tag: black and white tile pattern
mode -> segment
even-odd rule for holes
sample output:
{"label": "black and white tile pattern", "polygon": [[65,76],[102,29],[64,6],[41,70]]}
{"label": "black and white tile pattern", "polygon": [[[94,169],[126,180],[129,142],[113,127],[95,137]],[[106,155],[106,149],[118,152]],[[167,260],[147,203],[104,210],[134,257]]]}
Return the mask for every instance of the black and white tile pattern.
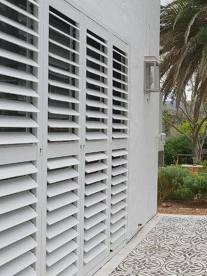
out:
{"label": "black and white tile pattern", "polygon": [[134,249],[114,271],[109,276],[207,276],[207,217],[196,218],[188,217],[164,217]]}

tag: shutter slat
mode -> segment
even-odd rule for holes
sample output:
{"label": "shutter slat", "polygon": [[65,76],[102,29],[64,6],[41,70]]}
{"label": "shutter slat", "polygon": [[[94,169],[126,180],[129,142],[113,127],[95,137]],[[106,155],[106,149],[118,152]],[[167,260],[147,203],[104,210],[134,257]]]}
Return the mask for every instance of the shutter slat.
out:
{"label": "shutter slat", "polygon": [[13,128],[37,128],[38,126],[36,122],[30,118],[29,117],[11,116],[2,116],[4,115],[0,116],[0,127]]}
{"label": "shutter slat", "polygon": [[68,276],[68,275],[72,276],[76,273],[78,272],[78,268],[74,265],[71,265],[58,275],[59,276]]}
{"label": "shutter slat", "polygon": [[116,150],[112,151],[112,155],[113,157],[117,157],[121,156],[128,155],[128,152],[127,151],[120,149],[122,150]]}
{"label": "shutter slat", "polygon": [[108,237],[105,234],[101,233],[99,234],[89,241],[85,242],[84,247],[84,252],[86,252],[86,253],[93,249],[96,246],[105,240]]}
{"label": "shutter slat", "polygon": [[50,43],[58,46],[61,47],[61,48],[73,53],[78,54],[76,55],[80,55],[80,53],[71,48],[64,45],[52,39],[49,39],[49,41]]}
{"label": "shutter slat", "polygon": [[118,194],[113,196],[112,195],[111,202],[112,205],[116,204],[121,201],[127,198],[127,195],[124,193],[120,193]]}
{"label": "shutter slat", "polygon": [[99,182],[101,183],[97,183],[94,185],[90,185],[85,187],[85,195],[87,195],[87,196],[103,190],[107,189],[107,185],[104,185],[106,184]]}
{"label": "shutter slat", "polygon": [[108,89],[108,87],[104,82],[92,79],[91,78],[87,78],[86,81],[87,83],[97,86]]}
{"label": "shutter slat", "polygon": [[79,212],[78,208],[72,204],[65,206],[54,211],[48,213],[47,218],[47,224],[50,225],[51,225],[60,221],[70,216]]}
{"label": "shutter slat", "polygon": [[81,42],[77,39],[73,37],[58,29],[50,25],[49,24],[49,28],[54,31],[72,40],[78,43],[79,43]]}
{"label": "shutter slat", "polygon": [[107,95],[103,92],[87,88],[86,91],[87,94],[90,95],[97,97],[103,98],[106,99],[108,98],[108,95]]}
{"label": "shutter slat", "polygon": [[65,23],[63,24],[66,24],[72,27],[72,28],[76,28],[75,29],[80,31],[80,28],[79,28],[68,21],[63,19],[63,18],[59,16],[55,13],[54,13],[51,11],[49,11],[49,14],[53,15],[55,17],[63,22]]}
{"label": "shutter slat", "polygon": [[88,37],[102,45],[107,48],[108,48],[108,45],[102,41],[92,35],[88,33],[87,32],[87,37]]}
{"label": "shutter slat", "polygon": [[13,227],[2,233],[1,232],[0,241],[0,249],[1,249],[24,238],[33,234],[36,232],[37,232],[37,228],[32,223],[28,221],[28,222],[23,223],[15,227]]}
{"label": "shutter slat", "polygon": [[104,244],[102,243],[98,245],[88,253],[86,254],[84,254],[84,261],[86,264],[90,262],[92,260],[107,248],[108,247]]}
{"label": "shutter slat", "polygon": [[27,275],[32,276],[37,276],[37,272],[31,267],[27,267],[27,268],[16,274],[14,275],[17,276],[29,276]]}
{"label": "shutter slat", "polygon": [[114,114],[113,113],[112,118],[118,120],[123,120],[128,121],[129,120],[126,116],[118,114]]}
{"label": "shutter slat", "polygon": [[50,65],[48,68],[49,68],[49,71],[57,73],[61,75],[67,76],[75,79],[80,79],[80,77],[72,73],[71,73],[68,71],[61,69],[55,67]]}
{"label": "shutter slat", "polygon": [[17,101],[2,99],[0,99],[0,109],[3,110],[15,111],[26,112],[35,113],[39,112],[37,108],[33,105],[27,102]]}
{"label": "shutter slat", "polygon": [[[62,57],[58,55],[54,54],[50,52],[49,55],[49,57],[53,58],[57,60],[61,61],[73,66],[80,68],[81,66],[77,63],[70,60]],[[68,89],[70,89],[69,87]]]}
{"label": "shutter slat", "polygon": [[124,98],[115,96],[113,96],[113,100],[118,101],[125,103],[129,103],[129,101]]}
{"label": "shutter slat", "polygon": [[[0,216],[0,220],[1,222],[0,227],[0,231],[3,231],[20,224],[33,219],[37,217],[37,213],[31,207],[27,206],[28,207],[21,208],[21,210],[20,210],[18,209]],[[20,216],[20,211],[21,211],[21,215]]]}
{"label": "shutter slat", "polygon": [[38,18],[37,18],[31,14],[24,10],[9,2],[5,0],[1,0],[1,3],[10,8],[18,12],[19,13],[20,13],[25,16],[35,21],[39,22]]}
{"label": "shutter slat", "polygon": [[127,212],[123,210],[120,211],[111,216],[111,219],[110,221],[113,225],[115,223],[119,220],[127,215]]}
{"label": "shutter slat", "polygon": [[[104,73],[100,71],[90,67],[86,67],[86,70],[91,73],[99,76],[104,78],[108,78],[107,74]],[[103,87],[106,88],[108,88],[108,86]],[[87,81],[88,83],[88,78]],[[103,86],[103,83],[102,84]]]}
{"label": "shutter slat", "polygon": [[5,93],[17,95],[25,96],[29,97],[38,98],[39,96],[35,91],[28,87],[17,85],[6,83],[0,82],[0,89],[1,93]]}
{"label": "shutter slat", "polygon": [[71,166],[78,165],[80,163],[76,158],[72,157],[59,157],[61,158],[50,159],[48,160],[47,165],[48,169],[52,170],[55,169]]}
{"label": "shutter slat", "polygon": [[88,106],[97,107],[95,108],[99,107],[98,108],[108,109],[108,106],[102,102],[98,101],[91,100],[87,100],[86,103]]}
{"label": "shutter slat", "polygon": [[113,234],[114,233],[119,230],[119,229],[125,225],[126,225],[127,221],[123,219],[120,220],[112,225],[111,226],[110,232]]}
{"label": "shutter slat", "polygon": [[33,189],[38,187],[37,183],[30,177],[28,176],[23,176],[23,177],[12,179],[4,180],[0,182],[0,197],[1,197],[17,193],[28,190]]}
{"label": "shutter slat", "polygon": [[99,160],[107,159],[109,157],[105,154],[100,152],[96,153],[92,153],[86,154],[85,159],[87,162],[91,162]]}
{"label": "shutter slat", "polygon": [[113,87],[113,91],[119,92],[122,93],[127,94],[129,93],[125,90],[117,87]]}
{"label": "shutter slat", "polygon": [[85,205],[86,207],[90,207],[90,206],[102,201],[106,199],[107,198],[106,194],[99,192],[101,193],[96,193],[85,198]]}
{"label": "shutter slat", "polygon": [[115,52],[121,56],[122,56],[126,59],[128,59],[126,54],[121,53],[115,49],[114,48],[113,46],[113,52]]}
{"label": "shutter slat", "polygon": [[0,266],[4,265],[14,259],[18,257],[31,250],[37,246],[37,244],[31,237],[27,237],[23,239],[6,247],[0,251]]}
{"label": "shutter slat", "polygon": [[1,132],[0,135],[0,145],[4,145],[19,144],[24,144],[37,143],[39,142],[36,137],[31,134],[32,133],[26,132],[22,132],[24,133],[18,132]]}
{"label": "shutter slat", "polygon": [[107,119],[108,117],[105,113],[96,111],[87,110],[86,112],[86,116],[90,118],[96,118],[103,119]]}
{"label": "shutter slat", "polygon": [[53,183],[63,181],[65,180],[74,178],[79,176],[79,173],[75,170],[71,168],[67,168],[65,169],[60,169],[56,171],[52,171],[48,172],[47,181],[52,184]]}
{"label": "shutter slat", "polygon": [[111,207],[111,213],[114,214],[123,209],[128,205],[124,202],[122,201],[112,206]]}
{"label": "shutter slat", "polygon": [[89,218],[97,214],[98,213],[102,212],[103,210],[107,209],[107,206],[104,204],[100,202],[101,203],[98,203],[94,205],[90,206],[92,207],[85,208],[84,212],[84,216],[85,218]]}
{"label": "shutter slat", "polygon": [[124,72],[117,69],[113,68],[113,72],[114,71],[124,76],[128,77],[128,74],[124,73]]}
{"label": "shutter slat", "polygon": [[66,205],[68,205],[76,201],[78,201],[79,198],[73,193],[72,192],[68,192],[68,193],[58,195],[52,198],[49,198],[47,201],[47,209],[48,211],[52,211],[62,207]]}
{"label": "shutter slat", "polygon": [[[28,192],[24,192],[12,195],[5,197],[2,198],[0,204],[0,214],[2,214],[18,209],[26,206],[31,205],[37,202],[37,198],[30,192],[26,191]],[[21,215],[21,212],[20,213]]]}
{"label": "shutter slat", "polygon": [[126,133],[118,132],[113,132],[112,135],[112,137],[117,139],[128,138],[129,137]]}
{"label": "shutter slat", "polygon": [[68,230],[59,235],[54,238],[51,239],[47,241],[47,248],[46,248],[48,253],[50,253],[56,250],[65,244],[76,238],[78,235],[78,233],[72,228]]}
{"label": "shutter slat", "polygon": [[20,29],[20,30],[32,35],[36,37],[39,37],[38,33],[37,33],[33,30],[32,29],[25,26],[24,25],[17,22],[2,15],[0,15],[0,21],[5,23],[18,29]]}
{"label": "shutter slat", "polygon": [[113,106],[114,111],[115,110],[127,112],[130,111],[128,109],[122,106],[114,105]]}
{"label": "shutter slat", "polygon": [[112,176],[116,176],[120,174],[126,173],[128,171],[127,168],[120,166],[119,167],[113,168],[112,171]]}
{"label": "shutter slat", "polygon": [[76,250],[78,246],[74,241],[71,241],[56,250],[49,254],[47,254],[46,261],[47,266],[51,267],[53,265],[69,254]]}
{"label": "shutter slat", "polygon": [[65,219],[60,221],[61,222],[56,223],[51,226],[48,226],[47,233],[47,238],[50,239],[51,239],[59,235],[69,229],[72,228],[78,224],[78,221],[72,216]]}
{"label": "shutter slat", "polygon": [[111,235],[111,242],[113,243],[117,240],[123,235],[125,234],[127,230],[124,228],[120,228],[118,231]]}
{"label": "shutter slat", "polygon": [[93,121],[95,122],[91,121],[87,121],[86,123],[86,127],[89,129],[108,129],[108,126],[105,124],[101,122]]}
{"label": "shutter slat", "polygon": [[120,65],[126,67],[124,68],[128,68],[128,66],[126,64],[115,59],[113,59],[114,62],[120,64]]}
{"label": "shutter slat", "polygon": [[108,68],[108,65],[103,62],[102,62],[99,60],[95,58],[89,56],[85,57],[87,58],[87,60],[92,62],[96,64],[105,68]]}
{"label": "shutter slat", "polygon": [[122,184],[118,184],[120,185],[113,186],[111,189],[111,194],[114,195],[115,195],[121,192],[126,190],[127,188],[127,186]]}
{"label": "shutter slat", "polygon": [[104,223],[100,223],[98,224],[93,227],[89,229],[84,231],[84,240],[87,241],[91,239],[98,234],[105,230],[106,230],[107,227],[106,226]]}
{"label": "shutter slat", "polygon": [[73,253],[71,253],[65,257],[61,260],[52,266],[47,269],[47,274],[45,275],[50,276],[55,276],[62,272],[64,270],[76,261],[77,261],[78,257]]}
{"label": "shutter slat", "polygon": [[87,45],[86,47],[96,53],[97,53],[102,56],[108,59],[107,53],[106,55],[103,51],[101,51],[94,47],[88,44]]}
{"label": "shutter slat", "polygon": [[86,139],[89,140],[101,140],[108,139],[108,136],[105,134],[101,132],[86,132]]}
{"label": "shutter slat", "polygon": [[54,142],[69,141],[73,141],[73,140],[75,141],[81,139],[78,136],[72,133],[49,133],[48,135],[48,139],[50,142]]}
{"label": "shutter slat", "polygon": [[81,115],[76,111],[74,109],[66,108],[59,107],[53,106],[49,106],[48,108],[48,112],[52,114],[66,115],[79,116]]}
{"label": "shutter slat", "polygon": [[0,275],[8,276],[15,275],[19,272],[23,270],[31,265],[36,262],[37,258],[36,257],[33,253],[29,252],[28,252],[17,258],[12,261],[12,266],[11,263],[8,263],[3,266],[0,267]]}
{"label": "shutter slat", "polygon": [[108,168],[109,167],[105,164],[101,162],[96,162],[98,163],[87,164],[85,167],[85,169],[86,173],[90,173],[100,170],[104,170]]}
{"label": "shutter slat", "polygon": [[124,81],[120,80],[122,79],[118,79],[114,77],[113,76],[113,81],[115,81],[125,85],[128,86],[128,83]]}
{"label": "shutter slat", "polygon": [[123,158],[119,158],[117,159],[113,159],[112,162],[112,166],[115,167],[121,165],[127,164],[128,162],[129,161]]}
{"label": "shutter slat", "polygon": [[52,128],[80,128],[80,126],[76,123],[72,121],[64,120],[66,121],[62,120],[48,120],[48,126]]}
{"label": "shutter slat", "polygon": [[78,184],[71,180],[69,181],[65,181],[54,184],[49,185],[48,188],[47,193],[48,197],[53,197],[58,195],[63,194],[68,192],[79,188]]}
{"label": "shutter slat", "polygon": [[106,174],[99,172],[95,173],[89,175],[86,175],[85,179],[85,183],[89,185],[90,184],[95,183],[93,182],[98,182],[108,178],[108,176]]}
{"label": "shutter slat", "polygon": [[8,51],[4,49],[0,49],[0,57],[6,58],[12,60],[17,61],[15,62],[23,63],[23,64],[35,67],[39,67],[39,65],[33,60],[24,56],[14,53],[10,51]]}
{"label": "shutter slat", "polygon": [[122,130],[125,129],[123,130],[128,129],[128,126],[124,124],[118,123],[113,123],[112,125],[113,129],[118,129]]}
{"label": "shutter slat", "polygon": [[87,230],[91,228],[97,224],[101,222],[107,218],[107,216],[105,214],[101,213],[98,214],[90,218],[86,219],[85,220],[84,228]]}
{"label": "shutter slat", "polygon": [[77,103],[77,104],[81,102],[76,99],[72,97],[58,94],[52,93],[49,92],[48,94],[48,98],[56,101],[64,102],[73,103]]}
{"label": "shutter slat", "polygon": [[26,163],[22,163],[12,164],[0,166],[0,180],[3,180],[9,178],[15,177],[32,174],[37,172],[38,171],[36,167],[31,163],[29,162],[24,162]]}
{"label": "shutter slat", "polygon": [[59,81],[51,80],[49,78],[49,85],[56,87],[68,89],[74,91],[78,91],[79,93],[80,89],[73,85],[65,83]]}
{"label": "shutter slat", "polygon": [[122,175],[118,175],[120,176],[113,177],[111,181],[112,185],[116,185],[126,181],[128,180],[128,178]]}
{"label": "shutter slat", "polygon": [[36,52],[38,53],[39,51],[35,46],[23,40],[17,38],[6,33],[2,32],[0,32],[0,35],[1,39],[14,44],[21,47],[31,51]]}
{"label": "shutter slat", "polygon": [[31,74],[21,70],[15,69],[0,65],[0,74],[6,76],[15,78],[24,80],[33,82],[38,83],[39,81],[36,77]]}

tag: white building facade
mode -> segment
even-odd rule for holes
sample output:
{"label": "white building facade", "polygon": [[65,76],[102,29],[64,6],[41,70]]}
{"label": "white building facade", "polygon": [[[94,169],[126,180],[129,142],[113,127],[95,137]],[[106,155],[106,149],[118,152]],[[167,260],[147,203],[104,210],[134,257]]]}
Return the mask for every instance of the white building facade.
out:
{"label": "white building facade", "polygon": [[160,96],[158,92],[144,93],[144,60],[146,56],[159,57],[159,0],[0,0],[0,167],[0,275],[5,276],[55,276],[92,275],[123,247],[157,211],[157,176],[159,124],[160,116],[159,108]]}

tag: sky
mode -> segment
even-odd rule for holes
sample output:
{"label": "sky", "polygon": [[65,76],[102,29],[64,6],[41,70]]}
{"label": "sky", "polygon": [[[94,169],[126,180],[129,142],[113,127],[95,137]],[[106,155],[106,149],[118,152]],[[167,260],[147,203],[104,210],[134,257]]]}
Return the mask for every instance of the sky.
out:
{"label": "sky", "polygon": [[164,5],[170,2],[172,2],[172,0],[161,0],[161,4]]}

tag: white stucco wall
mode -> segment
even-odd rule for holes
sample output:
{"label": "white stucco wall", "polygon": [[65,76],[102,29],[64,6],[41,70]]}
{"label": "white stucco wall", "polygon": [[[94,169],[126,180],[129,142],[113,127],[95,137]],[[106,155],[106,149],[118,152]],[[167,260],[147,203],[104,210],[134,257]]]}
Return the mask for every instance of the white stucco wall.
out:
{"label": "white stucco wall", "polygon": [[159,56],[159,18],[160,0],[76,0],[74,1],[107,25],[130,43],[131,74],[130,81],[131,104],[130,131],[130,168],[129,175],[130,179],[129,186],[129,224],[128,239],[132,237],[138,230],[138,223],[145,224],[156,213],[157,189],[156,185],[157,181],[157,162],[158,150],[157,135],[159,132],[159,93],[152,93],[149,99],[143,91],[143,78],[144,80],[143,66],[144,56]]}

